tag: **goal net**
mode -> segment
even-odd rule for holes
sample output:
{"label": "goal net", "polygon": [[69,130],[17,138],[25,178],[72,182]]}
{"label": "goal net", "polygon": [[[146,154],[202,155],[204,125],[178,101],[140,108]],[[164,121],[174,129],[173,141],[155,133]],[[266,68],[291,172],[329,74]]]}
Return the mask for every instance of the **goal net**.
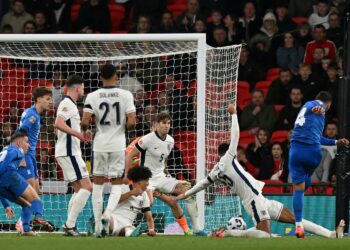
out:
{"label": "goal net", "polygon": [[[73,190],[63,179],[63,172],[54,157],[55,137],[54,121],[56,109],[65,92],[64,84],[69,75],[77,74],[83,77],[85,94],[92,92],[100,87],[99,68],[106,63],[111,63],[117,66],[118,86],[131,91],[134,95],[137,117],[136,129],[127,133],[127,144],[137,137],[150,133],[151,122],[157,113],[163,111],[170,112],[172,119],[171,135],[175,138],[175,147],[168,160],[168,169],[170,174],[178,179],[189,180],[193,183],[207,174],[218,160],[217,147],[223,143],[230,143],[230,118],[226,110],[228,104],[236,101],[236,89],[238,62],[240,46],[217,48],[206,47],[203,35],[144,35],[101,35],[91,40],[91,36],[75,35],[57,36],[26,36],[14,35],[0,40],[0,93],[1,149],[9,143],[9,136],[18,127],[21,114],[24,110],[32,105],[31,93],[37,87],[47,87],[53,91],[53,109],[42,115],[42,122],[37,149],[37,160],[44,207],[44,217],[52,222],[57,228],[61,228],[66,219],[68,202]],[[207,231],[226,223],[230,217],[241,215],[240,200],[222,186],[213,186],[204,192],[198,194],[197,199],[202,222]],[[161,233],[181,233],[169,208],[157,199],[152,207],[157,230]],[[90,200],[83,212],[79,217],[77,226],[80,231],[90,231],[93,213]],[[4,210],[0,211],[0,230],[4,231],[13,230],[17,217],[10,220],[6,218]],[[92,144],[81,144],[82,152],[89,171],[91,164]],[[12,203],[16,216],[20,215],[20,208]],[[105,201],[107,201],[109,189],[108,183],[105,187]],[[77,105],[82,112],[83,99]]]}

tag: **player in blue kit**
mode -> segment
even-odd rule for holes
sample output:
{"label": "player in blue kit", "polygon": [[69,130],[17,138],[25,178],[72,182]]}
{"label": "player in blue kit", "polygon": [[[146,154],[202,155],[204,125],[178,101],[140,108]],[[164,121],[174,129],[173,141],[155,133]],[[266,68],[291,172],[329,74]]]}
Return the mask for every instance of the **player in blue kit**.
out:
{"label": "player in blue kit", "polygon": [[321,145],[348,145],[349,141],[346,139],[335,140],[324,138],[322,134],[324,128],[326,111],[329,110],[332,101],[330,93],[325,91],[320,91],[316,97],[316,100],[307,102],[300,111],[296,120],[292,136],[289,157],[289,169],[293,185],[293,206],[295,217],[296,231],[295,233],[298,238],[304,238],[304,230],[302,222],[303,201],[304,191],[311,185],[311,177],[314,171],[318,166],[322,157]]}
{"label": "player in blue kit", "polygon": [[38,195],[32,186],[18,173],[18,169],[25,165],[24,154],[28,152],[29,145],[26,133],[22,132],[15,132],[11,138],[11,145],[4,148],[0,154],[0,193],[1,201],[6,208],[6,213],[8,217],[13,216],[13,212],[8,203],[7,200],[14,202],[22,206],[21,218],[23,225],[23,231],[22,235],[30,236],[34,236],[38,235],[30,228],[31,215],[34,213],[35,217],[33,221],[33,225],[39,225],[47,231],[53,231],[54,227],[50,225],[47,221],[42,219],[42,212],[43,210],[42,203]]}
{"label": "player in blue kit", "polygon": [[[43,87],[40,87],[33,90],[32,96],[34,103],[34,105],[23,112],[21,117],[20,124],[17,130],[23,131],[28,135],[29,141],[30,146],[28,151],[25,155],[26,167],[18,169],[19,174],[25,179],[26,179],[38,194],[40,193],[40,189],[39,185],[37,168],[36,155],[36,147],[39,135],[41,124],[41,119],[40,115],[49,110],[51,106],[52,102],[52,94],[51,90]],[[16,223],[16,228],[20,233],[24,232],[20,220]]]}

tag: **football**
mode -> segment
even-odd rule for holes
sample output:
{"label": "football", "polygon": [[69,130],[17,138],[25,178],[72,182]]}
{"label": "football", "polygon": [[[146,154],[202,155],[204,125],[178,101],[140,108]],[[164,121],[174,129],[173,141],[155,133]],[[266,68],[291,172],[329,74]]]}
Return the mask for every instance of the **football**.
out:
{"label": "football", "polygon": [[228,221],[227,228],[229,230],[245,230],[246,228],[246,224],[242,217],[233,217]]}

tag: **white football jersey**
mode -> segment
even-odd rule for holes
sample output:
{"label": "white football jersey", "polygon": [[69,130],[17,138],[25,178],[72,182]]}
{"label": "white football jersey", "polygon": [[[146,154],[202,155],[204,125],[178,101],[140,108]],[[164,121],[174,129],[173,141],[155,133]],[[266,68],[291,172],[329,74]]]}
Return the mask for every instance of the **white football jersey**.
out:
{"label": "white football jersey", "polygon": [[146,135],[135,145],[141,154],[140,160],[140,165],[147,167],[151,170],[152,174],[152,178],[161,176],[165,176],[164,172],[165,166],[165,162],[174,146],[174,141],[173,136],[167,135],[165,140],[162,140],[156,131],[150,133]]}
{"label": "white football jersey", "polygon": [[[64,156],[77,156],[77,155],[81,156],[80,140],[76,137],[68,134],[57,129],[57,139],[55,149],[55,157]],[[62,117],[68,126],[77,131],[81,132],[81,122],[79,112],[76,103],[67,95],[60,103],[57,110],[57,117]]]}
{"label": "white football jersey", "polygon": [[[118,203],[117,207],[113,213],[117,218],[121,218],[125,221],[126,220],[132,225],[134,220],[136,219],[138,213],[144,213],[148,211],[150,211],[150,201],[148,196],[146,192],[143,192],[142,195],[138,196],[132,196],[130,197],[126,200],[122,202]],[[124,194],[132,190],[132,185],[121,185],[122,193],[123,194]]]}
{"label": "white football jersey", "polygon": [[126,144],[125,128],[127,115],[125,115],[136,111],[133,96],[130,91],[125,90],[112,86],[110,87],[103,87],[87,95],[84,106],[84,112],[88,112],[94,114],[96,118],[96,131],[93,144],[93,150],[97,152],[112,152],[125,150]]}

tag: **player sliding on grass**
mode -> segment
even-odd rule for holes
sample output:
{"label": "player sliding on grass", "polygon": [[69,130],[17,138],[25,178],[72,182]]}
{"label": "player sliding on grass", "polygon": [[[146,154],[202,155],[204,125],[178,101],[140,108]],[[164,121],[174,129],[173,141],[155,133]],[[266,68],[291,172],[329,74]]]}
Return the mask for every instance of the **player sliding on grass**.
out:
{"label": "player sliding on grass", "polygon": [[[214,167],[207,177],[199,182],[192,188],[185,193],[177,196],[176,200],[185,199],[206,188],[216,182],[221,183],[227,186],[242,199],[243,205],[246,211],[252,218],[257,228],[245,231],[243,230],[226,230],[220,229],[215,235],[219,237],[227,236],[265,238],[271,237],[269,219],[273,220],[293,224],[295,220],[294,214],[286,208],[280,202],[266,199],[261,193],[264,183],[253,178],[249,173],[244,170],[236,158],[238,141],[239,141],[239,126],[236,112],[233,104],[229,104],[228,111],[232,115],[231,136],[231,142],[229,148],[225,154]],[[325,237],[332,238],[343,237],[344,221],[341,221],[336,231],[331,231],[304,219],[303,223],[306,231]]]}
{"label": "player sliding on grass", "polygon": [[37,233],[32,230],[30,226],[30,221],[33,213],[35,217],[32,224],[40,226],[44,229],[51,232],[54,231],[54,227],[50,225],[47,221],[42,219],[43,208],[42,203],[37,193],[34,189],[17,171],[21,164],[24,164],[24,154],[28,152],[29,146],[27,134],[23,132],[15,132],[11,138],[11,145],[4,148],[0,154],[0,194],[1,200],[6,210],[6,214],[10,219],[14,215],[12,210],[6,200],[17,203],[22,207],[21,218],[23,229],[21,235],[28,236],[37,236]]}

